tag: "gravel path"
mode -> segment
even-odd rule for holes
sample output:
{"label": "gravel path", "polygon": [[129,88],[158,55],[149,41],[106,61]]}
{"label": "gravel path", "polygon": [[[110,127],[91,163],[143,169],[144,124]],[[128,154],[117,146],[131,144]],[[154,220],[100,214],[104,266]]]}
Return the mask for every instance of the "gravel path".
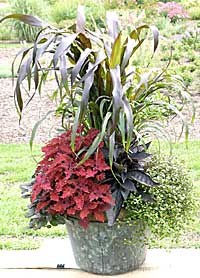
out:
{"label": "gravel path", "polygon": [[[42,96],[42,99],[38,96],[33,99],[33,100],[25,110],[20,126],[19,125],[19,118],[16,111],[14,103],[12,83],[11,78],[1,79],[0,80],[0,143],[28,143],[30,138],[32,127],[33,129],[34,124],[50,110],[54,107],[51,102],[47,96]],[[51,114],[41,125],[38,130],[35,140],[36,143],[43,143],[55,136],[56,132],[56,128],[59,126],[60,120]],[[195,123],[190,128],[190,139],[200,139],[200,92],[196,92],[194,99],[197,111]],[[0,64],[11,64],[14,56],[20,49],[8,48],[10,49],[0,49]],[[48,93],[52,91],[55,83],[51,81],[46,84],[44,91]],[[181,128],[176,119],[173,122],[173,126],[176,131]],[[187,108],[185,111],[186,115],[190,114],[191,110],[190,112]]]}

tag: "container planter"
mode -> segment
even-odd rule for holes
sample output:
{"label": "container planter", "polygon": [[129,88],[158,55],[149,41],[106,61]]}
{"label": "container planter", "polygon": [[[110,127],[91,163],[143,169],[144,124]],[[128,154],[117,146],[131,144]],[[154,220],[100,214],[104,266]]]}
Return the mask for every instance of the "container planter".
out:
{"label": "container planter", "polygon": [[[53,138],[42,148],[43,156],[34,173],[32,182],[21,186],[22,196],[30,198],[27,215],[30,219],[29,228],[38,229],[66,223],[66,219],[70,219],[67,226],[77,264],[85,271],[102,274],[118,274],[136,269],[144,262],[146,251],[146,233],[142,223],[146,223],[151,232],[161,238],[171,236],[175,237],[184,226],[192,211],[192,187],[181,167],[171,165],[172,158],[167,158],[166,163],[161,163],[159,158],[155,162],[155,168],[151,168],[152,155],[148,151],[152,137],[168,137],[162,122],[169,122],[175,115],[179,116],[187,139],[188,125],[181,111],[185,103],[192,103],[190,96],[179,78],[168,73],[168,63],[164,69],[149,68],[150,64],[137,66],[138,50],[149,37],[147,30],[151,30],[153,37],[153,55],[158,47],[159,33],[156,27],[145,24],[133,28],[131,32],[120,30],[120,25],[115,14],[107,13],[107,27],[105,31],[92,32],[87,29],[83,7],[79,7],[76,26],[72,26],[67,30],[59,30],[31,15],[13,14],[0,19],[0,23],[6,19],[12,18],[43,29],[39,31],[33,46],[20,52],[21,60],[18,70],[14,94],[16,107],[21,119],[24,108],[38,93],[42,94],[43,84],[47,79],[48,75],[54,72],[57,85],[50,96],[55,102],[55,115],[61,115],[58,137]],[[24,95],[24,81],[31,90],[31,80],[34,84],[35,91],[28,100]],[[49,111],[42,119],[35,124],[30,141],[31,149],[38,125],[53,111]],[[127,224],[118,224],[119,217],[123,208],[126,213],[122,218]],[[137,226],[128,225],[136,219],[141,219]],[[45,67],[40,65],[45,58]]]}
{"label": "container planter", "polygon": [[145,233],[145,229],[141,222],[136,222],[131,226],[125,223],[121,224],[116,223],[112,226],[108,226],[108,223],[91,222],[87,230],[80,226],[77,219],[72,218],[65,223],[66,224],[74,255],[77,264],[81,269],[91,273],[115,275],[116,274],[125,273],[136,269],[145,262],[146,254],[146,247],[144,238]]}

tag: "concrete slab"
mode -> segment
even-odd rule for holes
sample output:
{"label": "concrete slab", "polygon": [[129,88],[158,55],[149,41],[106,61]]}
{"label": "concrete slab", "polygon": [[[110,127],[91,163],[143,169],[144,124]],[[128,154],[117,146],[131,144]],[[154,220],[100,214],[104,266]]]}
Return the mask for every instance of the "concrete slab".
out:
{"label": "concrete slab", "polygon": [[[92,274],[79,270],[74,260],[74,259],[69,240],[57,239],[53,239],[49,240],[45,240],[41,248],[37,250],[25,251],[14,251],[4,250],[0,251],[0,278],[14,277],[27,278],[38,277],[49,278],[53,277],[60,278],[80,278],[111,277],[109,276]],[[200,249],[172,249],[170,252],[162,249],[152,249],[148,251],[146,260],[141,268],[135,271],[124,274],[111,276],[113,277],[122,278],[176,278],[184,278],[189,277],[200,278]],[[65,269],[57,269],[58,264],[64,265]]]}

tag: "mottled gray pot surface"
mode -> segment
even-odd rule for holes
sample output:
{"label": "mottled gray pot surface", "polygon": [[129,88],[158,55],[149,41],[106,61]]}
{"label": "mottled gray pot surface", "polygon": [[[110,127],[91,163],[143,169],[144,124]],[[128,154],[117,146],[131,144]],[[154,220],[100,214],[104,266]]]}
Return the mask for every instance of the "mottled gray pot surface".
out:
{"label": "mottled gray pot surface", "polygon": [[[118,274],[127,272],[136,269],[144,262],[146,255],[146,247],[144,243],[144,231],[141,224],[137,222],[137,225],[130,226],[126,224],[121,225],[115,224],[110,228],[106,223],[91,222],[87,230],[81,227],[76,219],[73,219],[67,222],[67,227],[69,236],[77,265],[83,270],[93,273],[104,274]],[[124,242],[132,240],[132,244],[128,244]]]}

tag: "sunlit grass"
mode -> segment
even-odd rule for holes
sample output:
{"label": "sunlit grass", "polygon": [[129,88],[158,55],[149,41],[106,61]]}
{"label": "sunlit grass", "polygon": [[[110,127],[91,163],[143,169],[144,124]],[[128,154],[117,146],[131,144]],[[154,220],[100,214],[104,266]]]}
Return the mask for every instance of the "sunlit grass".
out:
{"label": "sunlit grass", "polygon": [[5,64],[1,64],[0,67],[0,78],[11,78],[12,76],[12,74],[11,65]]}
{"label": "sunlit grass", "polygon": [[[22,145],[12,144],[0,144],[0,162],[1,160],[0,169],[0,183],[4,184],[4,185],[8,184],[24,182],[29,180],[29,179],[32,175],[36,166],[36,162],[32,158],[29,146],[21,144]],[[35,145],[33,153],[33,154],[37,159],[41,155],[40,150],[40,146]]]}
{"label": "sunlit grass", "polygon": [[[52,237],[57,236],[65,236],[66,230],[64,226],[57,227],[50,229],[44,228],[38,231],[28,230],[29,219],[25,217],[26,209],[28,202],[28,200],[21,199],[20,184],[30,181],[32,175],[36,166],[36,163],[31,156],[29,145],[1,144],[0,147],[0,218],[0,249],[4,248],[7,249],[31,249],[39,246],[39,241],[36,245],[36,241],[28,236]],[[40,146],[35,145],[33,153],[36,159],[39,159],[41,155],[40,150]]]}

